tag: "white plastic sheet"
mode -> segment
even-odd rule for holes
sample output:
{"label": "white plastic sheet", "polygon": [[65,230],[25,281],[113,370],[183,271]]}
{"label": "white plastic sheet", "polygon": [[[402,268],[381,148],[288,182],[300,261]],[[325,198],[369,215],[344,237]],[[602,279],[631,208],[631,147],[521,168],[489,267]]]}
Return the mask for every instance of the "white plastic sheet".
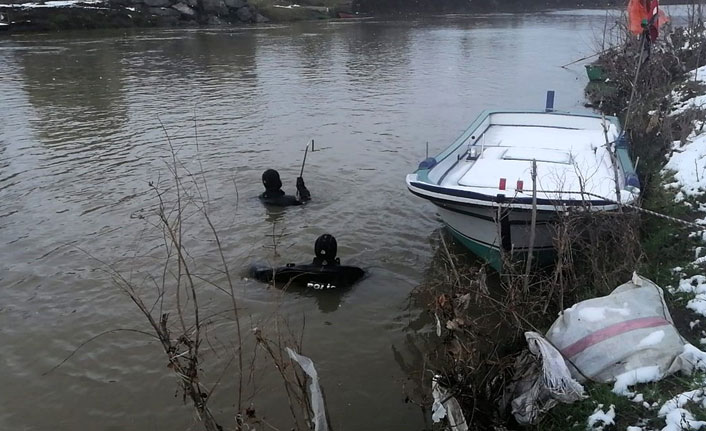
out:
{"label": "white plastic sheet", "polygon": [[450,395],[447,389],[440,385],[438,380],[442,376],[436,375],[432,378],[432,393],[434,400],[432,408],[432,419],[434,423],[439,423],[445,416],[449,424],[449,428],[454,431],[468,431],[468,427],[460,405],[456,399]]}
{"label": "white plastic sheet", "polygon": [[545,412],[552,408],[559,402],[570,403],[584,398],[584,388],[580,383],[573,379],[570,371],[560,353],[541,335],[535,332],[526,332],[525,336],[532,356],[526,354],[518,359],[515,369],[517,374],[515,379],[508,389],[510,393],[512,413],[517,421],[522,424],[533,424]]}
{"label": "white plastic sheet", "polygon": [[310,379],[309,388],[309,392],[313,416],[314,431],[328,431],[328,424],[326,418],[324,400],[318,380],[318,375],[313,362],[310,358],[299,354],[287,346],[286,350],[290,358],[298,364]]}

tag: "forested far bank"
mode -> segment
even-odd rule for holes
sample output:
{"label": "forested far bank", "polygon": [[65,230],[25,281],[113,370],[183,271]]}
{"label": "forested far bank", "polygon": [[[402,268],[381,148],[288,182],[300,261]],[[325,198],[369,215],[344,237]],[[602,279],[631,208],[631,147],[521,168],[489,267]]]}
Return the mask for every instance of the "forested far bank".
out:
{"label": "forested far bank", "polygon": [[419,13],[430,12],[435,13],[470,12],[538,10],[552,8],[587,8],[613,6],[623,4],[619,1],[601,0],[588,0],[584,1],[568,0],[545,0],[529,2],[525,0],[354,0],[354,8],[360,12],[373,13]]}

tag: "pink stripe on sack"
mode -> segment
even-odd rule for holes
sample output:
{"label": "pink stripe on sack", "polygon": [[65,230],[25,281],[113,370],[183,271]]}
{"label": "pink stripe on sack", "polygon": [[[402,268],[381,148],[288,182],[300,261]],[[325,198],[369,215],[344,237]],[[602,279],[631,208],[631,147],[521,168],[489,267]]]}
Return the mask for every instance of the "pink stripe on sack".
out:
{"label": "pink stripe on sack", "polygon": [[621,334],[634,330],[668,325],[672,325],[670,322],[661,317],[645,317],[622,322],[612,325],[592,333],[584,337],[565,348],[561,352],[564,357],[570,358],[582,352],[586,349],[598,343]]}

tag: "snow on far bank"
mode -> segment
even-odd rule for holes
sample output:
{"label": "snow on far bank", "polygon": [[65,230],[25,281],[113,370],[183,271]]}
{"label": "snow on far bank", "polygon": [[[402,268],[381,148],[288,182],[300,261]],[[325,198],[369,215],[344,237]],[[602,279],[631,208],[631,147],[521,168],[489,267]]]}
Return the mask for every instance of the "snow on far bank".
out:
{"label": "snow on far bank", "polygon": [[86,4],[87,5],[95,5],[104,3],[104,0],[51,0],[53,1],[39,2],[34,2],[15,4],[8,4],[0,5],[0,7],[4,7],[9,8],[9,7],[22,8],[49,8],[68,7]]}

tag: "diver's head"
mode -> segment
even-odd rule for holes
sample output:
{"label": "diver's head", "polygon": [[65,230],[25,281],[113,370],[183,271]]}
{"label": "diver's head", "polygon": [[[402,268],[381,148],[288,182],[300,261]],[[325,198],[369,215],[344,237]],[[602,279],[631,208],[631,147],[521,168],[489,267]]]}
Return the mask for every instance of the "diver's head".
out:
{"label": "diver's head", "polygon": [[262,175],[262,181],[264,186],[267,191],[275,191],[279,190],[282,186],[282,182],[281,182],[279,174],[276,170],[272,169],[267,169]]}
{"label": "diver's head", "polygon": [[329,234],[323,234],[316,239],[315,244],[315,254],[318,259],[324,260],[330,263],[334,263],[336,258],[337,250],[337,243],[336,238]]}

